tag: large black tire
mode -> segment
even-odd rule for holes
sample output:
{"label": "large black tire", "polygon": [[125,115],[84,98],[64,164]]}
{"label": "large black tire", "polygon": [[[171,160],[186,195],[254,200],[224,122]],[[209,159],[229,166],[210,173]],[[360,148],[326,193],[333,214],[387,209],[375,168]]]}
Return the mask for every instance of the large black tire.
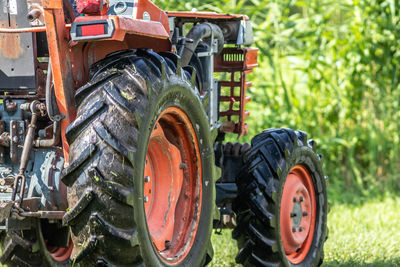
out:
{"label": "large black tire", "polygon": [[[253,138],[251,143],[252,148],[243,155],[244,166],[237,179],[237,184],[239,192],[233,207],[237,215],[237,225],[232,234],[238,242],[239,251],[235,261],[246,266],[319,266],[323,260],[323,248],[327,235],[327,196],[325,180],[321,165],[321,157],[315,153],[315,141],[307,141],[307,136],[304,132],[294,131],[287,129],[272,129],[267,130]],[[312,178],[312,182],[315,192],[316,207],[315,212],[315,229],[309,241],[311,245],[308,251],[304,250],[304,258],[296,261],[289,259],[282,243],[281,224],[281,208],[283,189],[288,176],[294,166],[304,166]],[[294,228],[293,233],[299,230]]]}
{"label": "large black tire", "polygon": [[203,195],[198,229],[194,238],[194,242],[187,255],[179,262],[183,266],[203,266],[211,260],[213,251],[210,240],[215,202],[215,194],[213,168],[214,158],[208,121],[197,90],[188,72],[181,69],[179,59],[171,54],[160,55],[148,50],[132,50],[112,54],[94,65],[91,69],[92,78],[90,82],[76,92],[77,118],[67,129],[66,137],[70,145],[69,166],[64,170],[63,181],[68,187],[69,210],[62,221],[71,227],[73,240],[75,245],[74,261],[86,266],[98,265],[137,266],[173,266],[159,255],[149,235],[143,197],[145,159],[150,135],[158,117],[168,107],[177,107],[185,112],[195,129],[201,153]]}
{"label": "large black tire", "polygon": [[62,262],[55,261],[50,255],[46,247],[41,230],[40,221],[38,220],[33,220],[33,227],[29,230],[2,232],[0,236],[1,248],[1,253],[0,260],[1,266],[26,267],[24,266],[30,267],[49,266],[64,267],[71,266],[71,263],[69,259]]}

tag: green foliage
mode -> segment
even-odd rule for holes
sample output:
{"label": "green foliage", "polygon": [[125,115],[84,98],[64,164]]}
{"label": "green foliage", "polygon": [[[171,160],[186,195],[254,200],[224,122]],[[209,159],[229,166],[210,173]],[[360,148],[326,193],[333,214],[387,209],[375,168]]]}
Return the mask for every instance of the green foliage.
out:
{"label": "green foliage", "polygon": [[189,10],[196,8],[201,11],[210,10],[220,12],[247,14],[253,22],[255,34],[256,45],[260,50],[259,67],[252,76],[254,87],[249,91],[253,101],[248,105],[251,115],[248,121],[249,127],[249,136],[253,136],[265,128],[286,127],[307,131],[311,137],[317,140],[319,152],[324,155],[324,170],[330,178],[330,198],[339,201],[353,201],[353,194],[366,197],[389,190],[400,190],[400,182],[397,178],[400,171],[399,149],[400,145],[399,137],[400,97],[399,83],[400,27],[400,13],[398,1],[390,0],[228,0],[215,1],[207,0],[195,0],[186,2],[161,0],[158,4],[167,9]]}

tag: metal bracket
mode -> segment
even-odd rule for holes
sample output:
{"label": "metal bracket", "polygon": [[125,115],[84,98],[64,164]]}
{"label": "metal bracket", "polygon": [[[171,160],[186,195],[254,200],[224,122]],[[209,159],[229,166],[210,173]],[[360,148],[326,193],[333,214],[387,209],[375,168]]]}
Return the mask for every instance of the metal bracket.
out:
{"label": "metal bracket", "polygon": [[20,120],[20,121],[15,120],[11,120],[10,123],[10,157],[12,161],[16,164],[18,164],[18,146],[19,144],[23,144],[24,141],[25,125],[24,121]]}

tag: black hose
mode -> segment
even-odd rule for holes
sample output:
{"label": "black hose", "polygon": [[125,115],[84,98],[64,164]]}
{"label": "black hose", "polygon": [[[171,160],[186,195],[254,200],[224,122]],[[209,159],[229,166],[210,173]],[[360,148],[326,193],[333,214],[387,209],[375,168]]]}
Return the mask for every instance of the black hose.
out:
{"label": "black hose", "polygon": [[224,46],[224,38],[223,33],[219,26],[209,23],[203,23],[195,26],[191,29],[186,38],[193,40],[190,42],[185,42],[184,49],[181,56],[181,62],[182,66],[187,66],[189,63],[201,39],[209,38],[213,35],[218,41],[218,53],[220,53]]}

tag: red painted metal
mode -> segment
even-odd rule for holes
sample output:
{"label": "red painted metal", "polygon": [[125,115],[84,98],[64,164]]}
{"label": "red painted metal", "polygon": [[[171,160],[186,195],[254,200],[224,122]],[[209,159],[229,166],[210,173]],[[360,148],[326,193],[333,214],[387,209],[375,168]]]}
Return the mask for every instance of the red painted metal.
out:
{"label": "red painted metal", "polygon": [[160,22],[163,27],[168,34],[170,33],[169,22],[167,13],[163,10],[157,7],[154,3],[149,0],[138,0],[137,5],[136,19],[138,19],[142,20],[144,12],[146,12],[150,15],[150,19],[151,21]]}
{"label": "red painted metal", "polygon": [[[287,257],[290,262],[294,264],[298,264],[302,262],[308,254],[312,243],[315,229],[316,211],[316,200],[314,186],[311,175],[305,167],[301,165],[295,165],[290,171],[284,186],[281,201],[280,224],[282,243]],[[293,209],[297,202],[301,207],[301,213],[295,216],[301,216],[300,223],[297,227],[293,219]]]}
{"label": "red painted metal", "polygon": [[107,14],[108,9],[108,5],[107,1],[99,0],[76,0],[76,6],[77,12],[83,14],[94,15]]}
{"label": "red painted metal", "polygon": [[[250,97],[246,96],[246,90],[251,86],[251,82],[247,81],[247,75],[252,72],[252,69],[258,66],[257,61],[258,48],[226,48],[215,58],[215,72],[221,72],[230,73],[230,81],[221,81],[221,88],[229,88],[229,95],[220,95],[220,102],[225,102],[229,103],[229,109],[220,111],[220,117],[224,117],[227,119],[223,123],[221,129],[223,132],[230,133],[237,133],[240,137],[246,135],[248,130],[248,127],[244,120],[249,116],[249,112],[245,110],[245,104],[250,101]],[[239,81],[235,75],[238,72],[240,76]],[[234,108],[236,102],[240,108]]]}
{"label": "red painted metal", "polygon": [[44,0],[43,3],[44,14],[46,25],[46,31],[48,44],[48,48],[51,60],[51,64],[53,71],[53,76],[54,86],[57,103],[60,113],[65,114],[66,118],[61,121],[62,142],[65,160],[68,161],[69,149],[69,145],[65,138],[65,134],[67,126],[76,118],[76,109],[74,99],[74,83],[72,66],[71,61],[71,55],[68,43],[69,35],[66,26],[62,0]]}
{"label": "red painted metal", "polygon": [[103,24],[96,24],[92,25],[87,25],[81,26],[81,30],[82,36],[90,36],[101,35],[105,34],[105,29]]}
{"label": "red painted metal", "polygon": [[170,35],[168,30],[162,24],[155,22],[128,18],[115,16],[88,16],[84,17],[77,17],[74,22],[91,21],[109,19],[113,20],[115,27],[115,31],[114,35],[110,38],[95,41],[103,41],[101,40],[109,41],[111,40],[124,41],[127,35],[134,35],[136,39],[143,37],[148,37],[165,40],[164,42],[170,43],[169,39]]}
{"label": "red painted metal", "polygon": [[160,124],[157,123],[152,132],[146,158],[145,177],[145,207],[147,215],[147,221],[152,240],[159,251],[164,251],[166,248],[166,243],[172,241],[175,222],[175,211],[178,199],[182,189],[183,179],[183,172],[179,167],[182,161],[179,149],[168,141]]}
{"label": "red painted metal", "polygon": [[68,247],[57,247],[51,246],[46,244],[46,247],[50,255],[54,261],[59,262],[63,262],[69,259],[72,253],[74,246],[72,239],[70,238],[69,240]]}
{"label": "red painted metal", "polygon": [[192,247],[199,223],[202,198],[202,185],[201,180],[202,168],[198,143],[193,126],[184,111],[176,107],[170,107],[161,113],[152,131],[147,151],[144,175],[144,205],[146,213],[146,218],[150,236],[161,259],[170,264],[178,264],[182,262]]}

